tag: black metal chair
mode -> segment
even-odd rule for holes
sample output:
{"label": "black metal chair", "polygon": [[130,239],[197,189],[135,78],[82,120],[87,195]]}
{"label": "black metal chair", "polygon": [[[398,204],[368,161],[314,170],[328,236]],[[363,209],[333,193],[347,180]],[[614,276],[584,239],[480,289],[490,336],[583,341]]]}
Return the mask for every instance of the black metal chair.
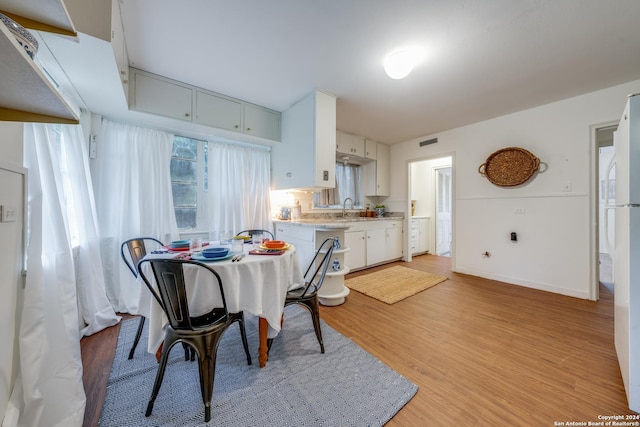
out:
{"label": "black metal chair", "polygon": [[[159,247],[163,246],[162,242],[154,238],[148,237],[141,237],[130,239],[121,244],[121,256],[124,262],[136,279],[138,277],[138,273],[136,269],[137,264],[147,255],[147,249],[146,244],[150,243]],[[128,359],[132,359],[136,348],[140,339],[144,326],[146,320],[144,316],[140,316],[140,321],[132,347],[130,351]],[[125,253],[125,246],[127,249],[128,258]],[[186,355],[188,359],[188,352]]]}
{"label": "black metal chair", "polygon": [[[161,305],[169,320],[166,330],[162,353],[151,397],[145,415],[150,416],[162,382],[170,350],[179,341],[194,349],[198,359],[201,392],[205,408],[205,423],[211,419],[211,401],[213,392],[217,351],[220,340],[225,332],[234,322],[238,322],[248,364],[252,364],[247,341],[243,313],[228,313],[221,278],[214,269],[198,261],[167,259],[142,260],[138,265],[138,271],[150,291],[161,301]],[[190,312],[183,266],[186,264],[202,269],[201,275],[210,274],[214,287],[217,282],[221,302],[204,315],[192,316]],[[154,275],[158,291],[149,281],[144,272],[144,263],[149,263]]]}
{"label": "black metal chair", "polygon": [[267,230],[257,229],[251,229],[247,230],[243,230],[236,234],[236,236],[249,236],[249,238],[252,234],[256,234],[261,233],[264,235],[268,235],[271,240],[275,240],[273,233]]}
{"label": "black metal chair", "polygon": [[[318,297],[318,292],[322,285],[334,250],[335,238],[327,238],[320,246],[317,250],[304,275],[305,282],[304,286],[287,292],[285,303],[285,307],[294,304],[300,305],[308,310],[311,314],[316,335],[321,349],[321,353],[325,353],[321,330]],[[272,338],[267,340],[268,349],[270,349],[273,342]]]}

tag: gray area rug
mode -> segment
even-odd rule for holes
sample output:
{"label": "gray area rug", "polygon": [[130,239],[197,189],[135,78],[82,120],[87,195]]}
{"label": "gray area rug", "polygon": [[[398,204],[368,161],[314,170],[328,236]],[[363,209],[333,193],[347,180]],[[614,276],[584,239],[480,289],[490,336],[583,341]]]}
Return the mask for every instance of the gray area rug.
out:
{"label": "gray area rug", "polygon": [[323,322],[322,329],[326,353],[321,355],[309,313],[301,308],[294,306],[286,308],[284,328],[274,342],[266,368],[259,369],[257,357],[258,338],[256,317],[247,316],[246,328],[253,361],[252,365],[247,365],[237,325],[231,325],[219,345],[210,423],[204,423],[204,408],[200,392],[197,362],[185,362],[182,346],[176,345],[172,350],[163,382],[151,416],[147,418],[144,414],[150,396],[158,366],[154,356],[146,352],[146,327],[133,360],[126,359],[138,325],[138,319],[124,321],[122,325],[99,425],[106,426],[290,426],[382,426],[398,412],[417,392],[418,387]]}

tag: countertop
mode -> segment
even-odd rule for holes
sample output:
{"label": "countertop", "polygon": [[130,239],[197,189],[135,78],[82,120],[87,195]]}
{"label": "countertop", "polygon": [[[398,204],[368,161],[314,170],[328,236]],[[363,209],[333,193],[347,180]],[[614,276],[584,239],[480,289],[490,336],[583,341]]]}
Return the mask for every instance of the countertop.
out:
{"label": "countertop", "polygon": [[385,217],[379,218],[357,217],[349,217],[347,218],[337,218],[333,219],[327,218],[300,219],[294,220],[286,220],[274,219],[273,222],[278,223],[289,224],[299,226],[316,228],[331,229],[345,229],[350,228],[350,223],[365,222],[392,221],[401,221],[405,218],[397,217]]}

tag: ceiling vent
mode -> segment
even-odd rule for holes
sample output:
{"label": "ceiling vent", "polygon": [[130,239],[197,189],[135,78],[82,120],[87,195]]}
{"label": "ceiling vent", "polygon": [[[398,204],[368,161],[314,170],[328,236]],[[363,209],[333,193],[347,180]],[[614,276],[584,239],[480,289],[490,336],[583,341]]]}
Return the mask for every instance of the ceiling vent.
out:
{"label": "ceiling vent", "polygon": [[420,148],[421,147],[433,144],[438,142],[438,140],[437,138],[433,138],[433,139],[426,140],[419,143]]}

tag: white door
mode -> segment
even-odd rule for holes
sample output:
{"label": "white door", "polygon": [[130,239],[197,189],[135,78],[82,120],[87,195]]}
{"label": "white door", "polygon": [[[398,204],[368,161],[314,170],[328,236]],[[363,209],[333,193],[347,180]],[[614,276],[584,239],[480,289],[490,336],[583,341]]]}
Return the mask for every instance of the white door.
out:
{"label": "white door", "polygon": [[452,234],[451,219],[451,197],[452,192],[451,167],[435,168],[436,207],[436,254],[443,256],[451,256],[451,238]]}
{"label": "white door", "polygon": [[0,164],[0,205],[4,213],[0,218],[0,240],[3,244],[3,253],[0,257],[0,318],[0,343],[0,407],[0,421],[4,418],[9,398],[18,369],[17,348],[18,308],[21,300],[19,292],[22,288],[23,255],[24,251],[23,240],[24,194],[24,170],[20,168],[14,169]]}

